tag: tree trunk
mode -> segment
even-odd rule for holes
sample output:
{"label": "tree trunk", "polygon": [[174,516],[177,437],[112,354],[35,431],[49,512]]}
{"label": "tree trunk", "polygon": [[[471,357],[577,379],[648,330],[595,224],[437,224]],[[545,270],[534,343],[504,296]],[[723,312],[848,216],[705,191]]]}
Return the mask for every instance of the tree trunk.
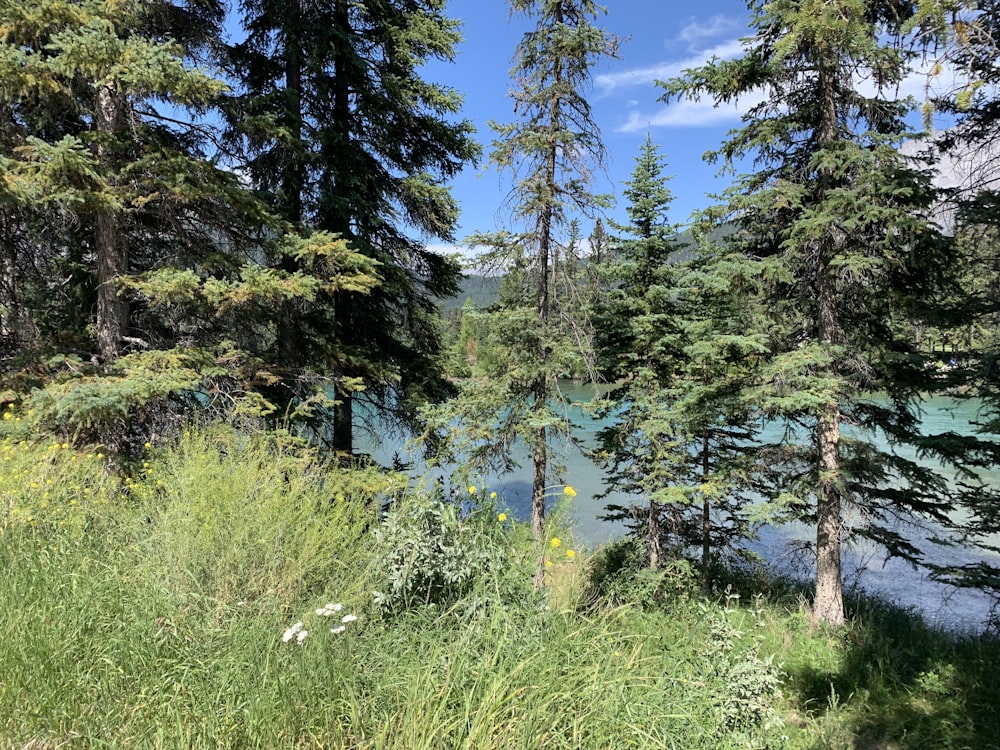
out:
{"label": "tree trunk", "polygon": [[[350,79],[349,61],[346,49],[335,49],[333,64],[333,125],[339,128],[341,146],[346,147],[350,140],[351,124]],[[337,394],[338,403],[334,408],[334,449],[350,456],[353,452],[353,394],[349,391],[342,391]],[[333,298],[333,312],[339,344],[347,343],[361,332],[354,331],[351,321],[351,294],[344,292],[335,292]],[[323,218],[330,223],[325,227],[349,240],[351,236],[351,222],[350,209],[342,209],[339,213]],[[346,38],[350,31],[351,19],[347,0],[336,0],[334,7],[336,23]],[[354,374],[342,365],[337,368],[337,380]],[[349,189],[347,184],[335,184],[334,189],[341,193]],[[340,205],[353,205],[345,196]]]}
{"label": "tree trunk", "polygon": [[349,391],[345,392],[341,391],[336,394],[337,403],[334,408],[333,440],[332,444],[335,451],[344,455],[347,459],[353,454],[353,402],[352,395]]}
{"label": "tree trunk", "polygon": [[[817,451],[817,485],[816,589],[813,611],[814,621],[836,626],[845,622],[842,583],[841,548],[841,492],[842,470],[839,454],[840,426],[840,404],[835,396],[816,417],[815,440]],[[842,339],[837,303],[836,278],[831,268],[838,246],[835,227],[830,226],[816,248],[817,339],[822,346],[836,346]],[[817,128],[817,141],[820,148],[828,147],[839,139],[837,120],[836,64],[820,68],[818,82],[822,104],[822,112]],[[826,168],[819,171],[818,201],[824,200],[836,180],[830,169]],[[830,378],[837,378],[837,363],[825,366],[825,375]]]}
{"label": "tree trunk", "polygon": [[[119,293],[118,284],[120,278],[128,272],[127,246],[123,236],[122,218],[120,209],[104,205],[96,209],[94,242],[97,265],[97,301],[96,334],[98,354],[103,364],[121,356],[123,337],[126,333],[129,310],[127,299]],[[96,147],[96,155],[99,161],[109,161],[112,157],[112,140],[124,125],[124,101],[116,83],[106,83],[98,89],[95,102],[94,125],[102,139]]]}
{"label": "tree trunk", "polygon": [[[299,147],[302,141],[302,72],[301,29],[302,23],[301,4],[299,0],[292,0],[288,4],[284,28],[285,36],[283,54],[285,79],[283,123],[292,137],[292,144],[284,155],[285,163],[281,177],[281,188],[284,218],[298,226],[302,221],[302,196],[305,182],[303,161]],[[300,314],[298,300],[286,300],[280,304],[281,310],[277,325],[277,344],[279,361],[292,369],[302,362],[304,346],[298,320]],[[285,255],[280,262],[280,269],[291,274],[300,269],[295,259]]]}
{"label": "tree trunk", "polygon": [[814,621],[836,626],[843,625],[845,618],[842,584],[841,545],[841,495],[839,485],[840,465],[838,451],[840,428],[839,405],[834,404],[820,418],[817,427],[817,442],[820,482],[817,494],[816,587],[813,609]]}
{"label": "tree trunk", "polygon": [[[708,587],[709,579],[710,552],[711,542],[711,502],[707,494],[703,497],[702,512],[702,568],[703,586]],[[703,482],[707,482],[710,470],[709,437],[707,430],[702,436],[702,472]]]}
{"label": "tree trunk", "polygon": [[649,566],[651,570],[658,570],[662,563],[662,553],[660,517],[661,510],[658,504],[654,500],[650,500],[649,504],[648,521],[648,550]]}
{"label": "tree trunk", "polygon": [[[538,273],[537,308],[541,330],[542,349],[539,353],[539,367],[544,369],[549,356],[546,340],[550,307],[550,288],[549,281],[554,211],[553,199],[546,203],[542,209],[537,223],[538,249]],[[538,428],[536,432],[536,443],[534,451],[532,519],[532,527],[535,539],[540,541],[544,535],[545,490],[547,479],[547,436],[545,428]],[[552,196],[557,194],[556,175],[558,151],[558,144],[555,134],[559,131],[561,123],[560,98],[557,94],[550,102],[548,125],[552,134],[546,155],[545,174],[545,184],[549,189]],[[535,409],[539,411],[547,408],[548,390],[545,374],[539,374],[534,389]],[[561,78],[561,63],[556,63],[555,79],[557,84]],[[558,7],[555,12],[557,21],[561,20]]]}
{"label": "tree trunk", "polygon": [[[545,568],[545,548],[540,546],[544,539],[545,498],[547,475],[547,432],[545,427],[539,427],[536,431],[535,446],[533,454],[533,470],[531,518],[533,537],[539,545],[539,553],[535,575],[533,581],[535,588],[540,588],[543,584]],[[540,386],[536,383],[535,396],[536,409],[545,408],[545,402],[546,390],[541,375],[539,380]],[[542,401],[537,400],[541,397]]]}

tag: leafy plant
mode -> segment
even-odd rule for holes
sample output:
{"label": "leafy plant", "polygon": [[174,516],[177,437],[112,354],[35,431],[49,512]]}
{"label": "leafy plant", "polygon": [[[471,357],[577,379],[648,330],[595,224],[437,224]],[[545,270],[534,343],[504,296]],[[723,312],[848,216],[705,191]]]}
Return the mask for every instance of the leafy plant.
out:
{"label": "leafy plant", "polygon": [[510,533],[511,527],[498,517],[490,504],[476,507],[466,512],[456,504],[440,502],[432,498],[414,497],[393,511],[375,533],[377,549],[376,578],[380,583],[380,589],[374,592],[375,604],[383,613],[395,613],[425,605],[447,607],[468,598],[468,612],[474,613],[491,604],[521,600],[529,594],[526,585],[528,574],[521,569],[521,563],[512,552]]}

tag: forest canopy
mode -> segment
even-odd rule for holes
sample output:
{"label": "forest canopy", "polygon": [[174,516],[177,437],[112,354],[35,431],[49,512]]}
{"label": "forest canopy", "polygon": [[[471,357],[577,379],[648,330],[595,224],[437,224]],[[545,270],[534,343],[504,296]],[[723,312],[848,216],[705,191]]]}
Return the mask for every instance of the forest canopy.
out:
{"label": "forest canopy", "polygon": [[[358,458],[353,432],[364,415],[419,439],[431,461],[464,474],[512,467],[512,446],[527,446],[533,466],[531,523],[536,541],[543,542],[550,489],[562,481],[552,441],[573,436],[559,385],[568,379],[603,385],[593,407],[613,422],[590,450],[607,479],[636,502],[608,510],[642,540],[651,569],[690,556],[708,579],[714,559],[739,548],[761,523],[803,522],[815,528],[815,619],[835,626],[844,622],[842,544],[860,537],[919,565],[925,551],[897,530],[899,518],[925,518],[952,536],[995,551],[997,492],[980,475],[996,467],[998,318],[997,194],[988,168],[958,193],[934,180],[941,159],[988,148],[998,129],[997,9],[993,3],[865,0],[749,2],[750,25],[735,56],[708,61],[660,83],[663,102],[707,101],[719,106],[764,92],[708,158],[735,173],[728,188],[684,229],[670,216],[669,161],[650,134],[616,196],[598,192],[594,178],[608,157],[590,102],[597,66],[622,54],[622,39],[606,28],[606,10],[588,0],[510,0],[509,12],[527,28],[512,54],[510,120],[492,124],[493,140],[485,149],[463,109],[462,93],[430,79],[431,63],[455,63],[462,31],[444,2],[246,1],[230,11],[217,0],[50,0],[30,4],[1,0],[0,10],[0,351],[0,403],[26,416],[22,430],[108,451],[118,470],[194,422],[227,422],[249,431],[288,431],[348,464]],[[475,294],[460,294],[461,264],[433,244],[455,242],[461,202],[449,182],[484,156],[510,183],[504,228],[479,227],[466,242],[486,249],[491,274]],[[927,432],[920,418],[923,402],[936,393],[981,398],[986,407],[978,435]],[[920,103],[899,95],[900,82],[920,68],[937,74],[955,71],[956,88]],[[1000,570],[986,564],[933,572],[956,583],[1000,591]],[[920,109],[952,118],[944,135],[919,134]],[[223,33],[228,11],[244,31],[234,43]],[[919,136],[927,147],[918,157],[901,146]]]}

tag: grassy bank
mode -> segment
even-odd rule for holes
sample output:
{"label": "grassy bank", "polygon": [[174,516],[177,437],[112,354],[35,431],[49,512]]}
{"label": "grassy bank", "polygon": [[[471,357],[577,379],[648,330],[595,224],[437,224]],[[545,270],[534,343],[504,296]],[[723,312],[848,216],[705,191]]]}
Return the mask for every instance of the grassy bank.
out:
{"label": "grassy bank", "polygon": [[[468,516],[409,498],[399,479],[372,471],[331,471],[288,445],[218,432],[188,435],[174,448],[148,452],[125,479],[104,470],[104,459],[55,444],[6,439],[0,449],[0,747],[7,748],[708,748],[998,748],[998,643],[987,637],[956,639],[927,628],[914,616],[871,601],[858,603],[851,626],[836,634],[813,630],[796,590],[765,587],[745,578],[738,587],[707,600],[683,570],[652,577],[629,568],[627,555],[578,553],[566,533],[546,543],[548,585],[543,595],[531,590],[530,572],[538,553],[523,530],[490,506]],[[397,499],[403,508],[386,523],[377,523],[384,499]]]}

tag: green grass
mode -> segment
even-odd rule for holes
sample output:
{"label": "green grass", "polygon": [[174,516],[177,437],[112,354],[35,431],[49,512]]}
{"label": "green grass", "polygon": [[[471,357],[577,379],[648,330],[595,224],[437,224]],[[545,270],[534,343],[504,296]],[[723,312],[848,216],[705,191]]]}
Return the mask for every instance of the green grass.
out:
{"label": "green grass", "polygon": [[[371,534],[382,498],[402,492],[398,480],[375,472],[334,470],[279,442],[212,432],[187,435],[176,447],[152,454],[127,481],[105,471],[99,458],[44,444],[0,444],[0,748],[434,748],[978,748],[997,748],[1000,728],[997,706],[998,643],[987,637],[954,638],[927,628],[914,615],[871,601],[856,602],[851,626],[834,634],[811,627],[800,590],[745,578],[732,584],[741,593],[708,600],[682,571],[656,579],[619,570],[613,597],[588,582],[593,560],[561,556],[550,570],[546,595],[535,595],[524,562],[537,559],[526,534],[490,514],[457,518],[449,544],[510,544],[501,572],[490,567],[489,597],[476,587],[458,601],[379,613],[371,592],[384,584],[386,554]],[[284,630],[299,620],[310,633],[301,645],[281,640]],[[315,614],[328,601],[345,605],[333,618]],[[358,615],[341,634],[329,632],[348,613]],[[448,565],[467,559],[451,550]]]}

